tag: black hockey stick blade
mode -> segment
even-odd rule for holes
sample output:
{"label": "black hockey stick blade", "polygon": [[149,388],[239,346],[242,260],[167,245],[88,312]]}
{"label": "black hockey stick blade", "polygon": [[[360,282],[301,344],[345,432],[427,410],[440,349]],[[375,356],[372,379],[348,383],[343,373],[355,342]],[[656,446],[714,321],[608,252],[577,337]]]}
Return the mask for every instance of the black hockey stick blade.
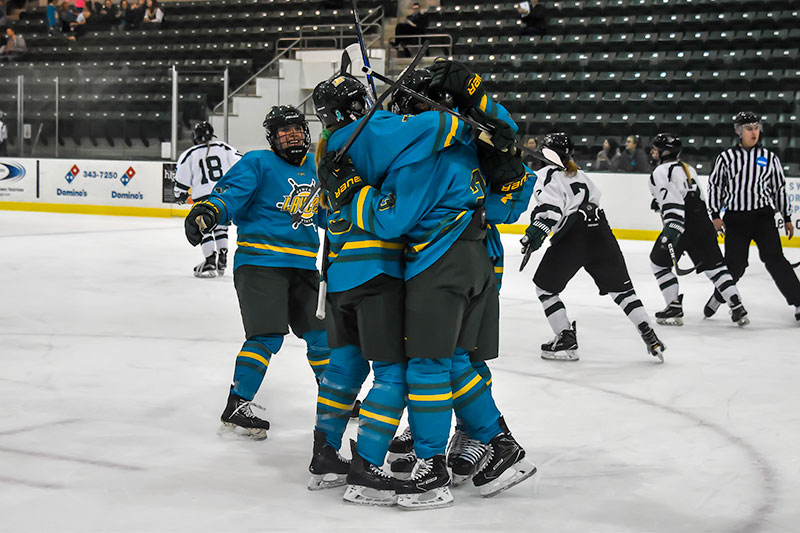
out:
{"label": "black hockey stick blade", "polygon": [[695,272],[696,266],[693,266],[687,269],[684,269],[680,267],[680,266],[676,264],[675,266],[676,274],[679,276],[684,276],[692,273]]}
{"label": "black hockey stick blade", "polygon": [[533,252],[533,251],[532,247],[527,247],[524,252],[523,255],[521,263],[519,269],[520,273],[522,271],[528,263]]}
{"label": "black hockey stick blade", "polygon": [[346,48],[342,53],[340,71],[339,75],[344,75],[347,71],[351,64],[351,58]]}
{"label": "black hockey stick blade", "polygon": [[798,268],[796,267],[800,266],[800,261],[793,263],[791,263],[792,268]]}

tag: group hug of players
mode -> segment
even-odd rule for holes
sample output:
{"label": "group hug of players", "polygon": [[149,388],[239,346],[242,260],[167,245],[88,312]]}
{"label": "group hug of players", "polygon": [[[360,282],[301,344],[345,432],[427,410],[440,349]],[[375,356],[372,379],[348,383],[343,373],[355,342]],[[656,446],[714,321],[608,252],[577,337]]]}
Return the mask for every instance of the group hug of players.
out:
{"label": "group hug of players", "polygon": [[[428,69],[410,71],[392,95],[391,111],[377,110],[366,117],[373,103],[366,85],[346,73],[319,84],[312,93],[315,110],[324,127],[314,162],[308,155],[310,136],[304,115],[292,106],[271,107],[263,123],[271,150],[250,151],[240,158],[233,148],[206,135],[179,159],[176,192],[199,194],[184,224],[191,245],[204,244],[206,260],[195,269],[196,276],[222,275],[227,243],[215,240],[231,222],[239,228],[233,275],[247,338],[236,358],[233,382],[222,418],[223,427],[256,439],[266,438],[269,422],[253,414],[254,399],[273,354],[278,352],[289,329],[307,343],[307,356],[318,386],[309,490],[346,486],[344,499],[350,503],[424,509],[452,505],[451,486],[471,481],[483,496],[492,496],[529,478],[537,471],[511,433],[493,398],[488,361],[498,356],[500,283],[503,269],[503,251],[497,224],[516,222],[534,195],[536,205],[522,242],[525,259],[552,233],[551,243],[532,279],[556,338],[541,347],[544,359],[577,360],[576,329],[558,295],[581,267],[591,275],[602,294],[609,293],[633,323],[650,354],[662,362],[664,348],[633,288],[620,250],[599,203],[599,190],[572,159],[573,143],[565,133],[548,133],[541,146],[557,156],[536,175],[524,165],[515,138],[517,127],[504,107],[484,94],[479,76],[459,62],[439,60]],[[665,226],[651,253],[652,267],[668,306],[656,315],[658,323],[679,323],[682,315],[678,283],[672,268],[684,250],[712,281],[719,296],[730,306],[734,323],[745,325],[748,319],[733,279],[726,268],[692,168],[679,160],[680,139],[662,133],[654,139],[661,163],[649,179],[655,207],[661,212]],[[374,383],[360,404],[358,433],[348,461],[339,453],[347,424],[370,370]],[[317,319],[319,276],[315,259],[322,248],[326,319]],[[458,113],[433,110],[404,87],[446,104]],[[180,170],[183,164],[199,168],[202,191]],[[494,133],[480,136],[470,124],[478,121]],[[397,432],[405,409],[410,427]],[[457,427],[448,445],[454,411]],[[317,227],[326,229],[322,247]],[[322,191],[313,196],[318,181]]]}

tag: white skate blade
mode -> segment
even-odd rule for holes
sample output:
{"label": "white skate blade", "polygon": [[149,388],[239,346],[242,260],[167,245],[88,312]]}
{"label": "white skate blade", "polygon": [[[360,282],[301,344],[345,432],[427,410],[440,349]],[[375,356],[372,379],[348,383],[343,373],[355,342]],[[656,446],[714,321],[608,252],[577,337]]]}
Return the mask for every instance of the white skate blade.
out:
{"label": "white skate blade", "polygon": [[198,278],[213,278],[217,276],[217,271],[215,270],[210,270],[212,271],[200,272],[195,271],[194,276]]}
{"label": "white skate blade", "polygon": [[563,351],[552,352],[542,351],[541,358],[546,360],[563,361],[578,361],[579,357],[576,350],[561,350]]}
{"label": "white skate blade", "polygon": [[267,430],[260,428],[245,428],[229,422],[222,422],[222,424],[218,431],[218,436],[234,436],[248,438],[254,440],[265,440],[267,437]]}
{"label": "white skate blade", "polygon": [[393,506],[397,504],[397,497],[394,491],[390,490],[378,490],[363,486],[355,485],[348,485],[343,497],[346,502],[359,505],[386,506]]}
{"label": "white skate blade", "polygon": [[415,510],[423,510],[447,507],[453,505],[453,498],[448,486],[445,486],[427,491],[419,494],[399,494],[397,497],[397,505],[404,510],[414,511]]}
{"label": "white skate blade", "polygon": [[742,327],[746,326],[746,325],[750,324],[750,321],[748,317],[746,316],[745,316],[740,319],[740,320],[736,322],[737,326]]}
{"label": "white skate blade", "polygon": [[314,491],[317,490],[322,490],[344,486],[346,483],[346,474],[327,473],[322,475],[312,474],[307,485],[308,490]]}
{"label": "white skate blade", "polygon": [[664,351],[663,348],[659,347],[656,354],[651,354],[659,360],[659,363],[663,363],[664,362],[663,351]]}
{"label": "white skate blade", "polygon": [[661,325],[672,326],[683,326],[683,321],[682,317],[675,317],[671,318],[656,318],[656,323]]}
{"label": "white skate blade", "polygon": [[518,484],[528,478],[534,475],[537,471],[536,466],[525,458],[523,458],[503,472],[496,480],[479,487],[480,493],[482,497],[491,497]]}

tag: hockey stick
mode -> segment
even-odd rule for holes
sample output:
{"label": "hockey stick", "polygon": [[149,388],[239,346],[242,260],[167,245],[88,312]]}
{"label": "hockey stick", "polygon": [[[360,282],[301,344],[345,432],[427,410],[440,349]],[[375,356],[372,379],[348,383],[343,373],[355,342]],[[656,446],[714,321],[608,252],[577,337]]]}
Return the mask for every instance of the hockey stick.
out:
{"label": "hockey stick", "polygon": [[[491,127],[480,123],[470,117],[463,115],[432,99],[414,90],[407,87],[403,87],[400,89],[417,99],[427,104],[433,109],[446,113],[462,121],[468,125],[481,132],[478,138],[487,144],[494,145],[491,141],[491,134],[495,132]],[[537,159],[550,165],[556,166],[560,170],[566,170],[559,156],[553,151],[547,148],[543,149],[541,154],[524,146],[518,146],[517,148]],[[394,83],[392,79],[374,71],[365,65],[361,70],[368,75],[372,75],[380,81],[387,83]],[[546,155],[543,150],[548,150]]]}
{"label": "hockey stick", "polygon": [[[355,27],[358,41],[365,67],[369,69],[370,65],[366,48],[364,43],[363,36],[361,29],[361,24],[359,14],[358,16],[357,4],[356,0],[352,0],[352,7],[355,23]],[[371,74],[367,74],[367,79],[373,94],[373,98],[377,101],[378,97],[376,88]]]}
{"label": "hockey stick", "polygon": [[791,263],[792,268],[798,268],[796,267],[800,266],[800,261],[793,263]]}
{"label": "hockey stick", "polygon": [[676,261],[675,266],[676,274],[679,276],[684,276],[689,274],[695,272],[697,265],[693,265],[693,266],[687,269],[684,269],[679,266],[677,262]]}
{"label": "hockey stick", "polygon": [[[342,147],[338,150],[334,160],[335,163],[339,163],[346,152],[358,137],[374,114],[390,94],[405,81],[425,54],[429,46],[428,41],[425,41],[415,57],[400,77],[385,91],[378,98],[367,114],[360,118],[358,124],[353,132]],[[321,187],[321,183],[317,183],[311,190],[300,208],[292,217],[292,221],[299,220],[307,207],[319,193]]]}

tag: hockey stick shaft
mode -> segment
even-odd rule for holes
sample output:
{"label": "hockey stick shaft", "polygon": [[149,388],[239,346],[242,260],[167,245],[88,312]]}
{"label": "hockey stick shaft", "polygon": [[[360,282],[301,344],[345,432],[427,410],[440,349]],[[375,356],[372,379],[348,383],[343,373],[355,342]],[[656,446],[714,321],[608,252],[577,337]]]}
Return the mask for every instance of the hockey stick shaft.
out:
{"label": "hockey stick shaft", "polygon": [[[356,0],[353,0],[352,7],[355,23],[355,27],[358,41],[365,67],[369,68],[370,65],[361,27],[360,18],[358,14],[357,4]],[[367,79],[373,95],[373,98],[377,101],[378,97],[374,81],[371,74],[367,74]]]}

